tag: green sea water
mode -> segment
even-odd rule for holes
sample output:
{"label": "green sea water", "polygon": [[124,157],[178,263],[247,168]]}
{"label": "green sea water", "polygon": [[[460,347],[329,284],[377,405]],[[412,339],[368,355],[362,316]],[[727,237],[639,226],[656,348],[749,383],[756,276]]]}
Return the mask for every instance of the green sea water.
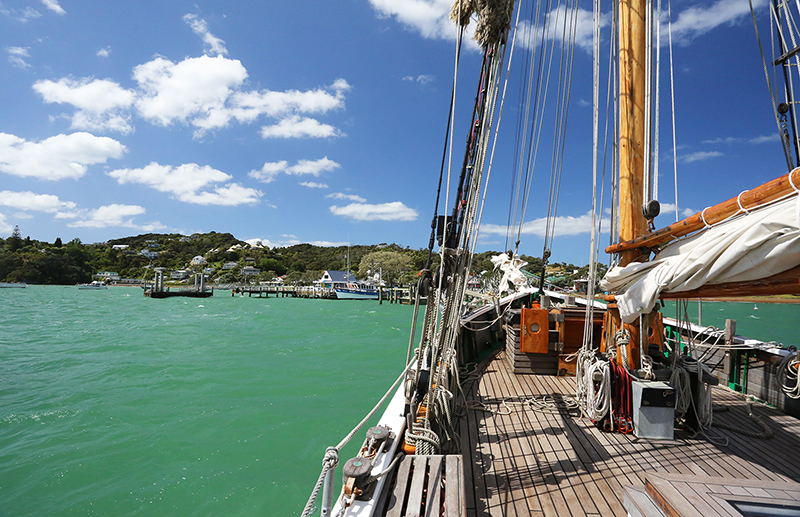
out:
{"label": "green sea water", "polygon": [[[766,342],[774,341],[789,346],[794,346],[800,349],[800,304],[790,303],[720,302],[704,300],[701,304],[694,300],[688,302],[685,311],[681,302],[680,314],[687,313],[689,318],[692,322],[724,329],[726,319],[732,319],[736,321],[736,334]],[[665,317],[677,318],[676,302],[670,300],[662,311]]]}
{"label": "green sea water", "polygon": [[[113,288],[103,291],[80,291],[73,287],[31,286],[27,289],[0,289],[0,517],[49,515],[154,516],[278,516],[299,514],[317,478],[326,446],[336,445],[368,411],[402,370],[408,339],[412,307],[375,302],[233,297],[225,290],[208,299],[147,299],[138,288]],[[703,324],[721,326],[726,318],[738,319],[738,333],[800,346],[797,327],[800,305],[759,304],[703,303]],[[355,454],[363,432],[340,455],[342,462]],[[690,305],[689,314],[696,320],[697,304]],[[674,304],[663,311],[673,318]]]}
{"label": "green sea water", "polygon": [[[412,307],[375,302],[233,297],[225,290],[208,299],[172,298],[158,301],[143,297],[139,288],[113,288],[103,291],[79,291],[75,287],[31,286],[26,289],[0,289],[0,516],[67,515],[127,516],[208,515],[299,515],[318,476],[325,447],[337,444],[369,410],[399,374],[405,360]],[[364,432],[341,454],[342,462],[354,455]]]}

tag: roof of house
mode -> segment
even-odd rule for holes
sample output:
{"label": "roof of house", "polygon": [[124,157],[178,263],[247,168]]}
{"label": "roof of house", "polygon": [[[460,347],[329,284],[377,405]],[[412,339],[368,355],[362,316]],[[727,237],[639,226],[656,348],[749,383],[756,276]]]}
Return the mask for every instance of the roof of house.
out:
{"label": "roof of house", "polygon": [[352,282],[356,281],[355,277],[352,272],[346,271],[336,271],[326,270],[325,272],[330,277],[332,282]]}

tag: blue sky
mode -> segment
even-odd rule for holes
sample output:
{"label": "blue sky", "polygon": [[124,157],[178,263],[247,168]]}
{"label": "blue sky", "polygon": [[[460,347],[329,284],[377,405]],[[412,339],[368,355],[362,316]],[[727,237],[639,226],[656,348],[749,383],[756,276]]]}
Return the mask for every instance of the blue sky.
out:
{"label": "blue sky", "polygon": [[[447,19],[448,0],[348,0],[337,2],[92,2],[3,0],[0,4],[0,68],[0,235],[8,236],[17,224],[23,235],[52,242],[57,237],[93,242],[147,232],[230,232],[240,239],[278,246],[307,242],[324,245],[395,243],[415,248],[427,245],[452,84],[455,29]],[[675,1],[673,8],[679,204],[681,216],[729,198],[786,172],[747,1],[693,2]],[[585,264],[589,256],[588,214],[591,208],[591,12],[580,12],[567,142],[552,260]],[[483,221],[486,231],[477,250],[504,249],[517,104],[509,100]],[[550,165],[533,174],[537,190],[531,196],[520,252],[540,256]],[[455,128],[456,156],[460,156],[481,56],[472,45],[462,58]],[[669,110],[662,111],[661,203],[674,206]],[[765,44],[769,46],[767,2],[755,0]],[[663,106],[668,109],[669,77],[662,79]],[[660,227],[674,221],[674,210],[656,220]]]}

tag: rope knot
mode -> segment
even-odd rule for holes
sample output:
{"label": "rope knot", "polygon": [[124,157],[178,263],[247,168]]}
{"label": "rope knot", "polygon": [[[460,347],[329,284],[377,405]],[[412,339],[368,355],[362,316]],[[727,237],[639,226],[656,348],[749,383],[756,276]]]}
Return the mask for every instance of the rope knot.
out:
{"label": "rope knot", "polygon": [[326,451],[322,462],[323,468],[333,469],[337,466],[339,462],[338,451],[335,447],[327,447]]}

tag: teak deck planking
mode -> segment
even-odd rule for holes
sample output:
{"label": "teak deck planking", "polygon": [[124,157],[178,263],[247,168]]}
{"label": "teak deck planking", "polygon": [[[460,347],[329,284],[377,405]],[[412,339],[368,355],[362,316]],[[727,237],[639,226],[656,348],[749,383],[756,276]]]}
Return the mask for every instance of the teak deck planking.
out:
{"label": "teak deck planking", "polygon": [[[757,405],[753,409],[773,430],[774,436],[764,441],[714,427],[712,433],[714,437],[728,440],[728,446],[723,446],[676,429],[675,440],[640,440],[632,435],[603,432],[578,413],[547,413],[513,405],[511,414],[494,413],[470,408],[459,422],[465,476],[467,516],[559,516],[628,515],[623,506],[624,486],[644,486],[648,473],[761,480],[771,482],[800,481],[800,421],[773,408]],[[556,398],[574,398],[575,378],[512,374],[501,350],[479,365],[477,375],[463,383],[467,403],[482,403],[503,411],[502,399],[548,395]],[[729,408],[715,413],[714,420],[757,432],[761,430],[748,418],[744,399],[726,388],[714,388],[715,408]]]}

